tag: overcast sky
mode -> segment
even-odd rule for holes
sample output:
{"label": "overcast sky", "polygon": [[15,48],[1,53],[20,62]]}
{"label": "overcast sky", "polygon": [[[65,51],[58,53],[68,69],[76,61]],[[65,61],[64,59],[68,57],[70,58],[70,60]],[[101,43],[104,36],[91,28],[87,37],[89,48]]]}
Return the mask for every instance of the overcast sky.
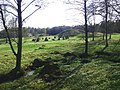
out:
{"label": "overcast sky", "polygon": [[[24,22],[24,26],[39,27],[43,27],[41,28],[46,27],[52,27],[56,26],[69,25],[76,25],[79,23],[74,21],[73,20],[73,15],[69,13],[71,13],[70,10],[68,10],[70,7],[70,5],[67,5],[62,2],[64,1],[58,0],[54,0],[55,2],[50,4],[44,8],[39,10],[28,19],[27,20],[25,24]],[[72,13],[74,13],[73,11]],[[74,17],[75,19],[75,16]]]}
{"label": "overcast sky", "polygon": [[[49,4],[45,7],[43,7],[35,13],[23,23],[23,26],[28,27],[44,28],[58,26],[66,25],[67,26],[77,25],[84,24],[84,18],[80,11],[77,11],[73,9],[69,9],[74,7],[73,6],[73,5],[66,4],[62,1],[66,1],[64,0],[47,0],[45,1],[49,1],[53,2]],[[30,6],[28,9],[27,8],[25,12],[23,12],[23,19],[33,11],[35,11],[33,10],[38,7],[35,7],[35,4],[34,4],[33,3],[31,8]],[[97,17],[96,20],[96,22],[100,22],[101,21],[100,18]],[[26,0],[26,1],[24,0],[25,4],[28,2],[28,3],[31,1]],[[24,7],[26,5],[23,5],[23,9]],[[12,1],[14,0],[10,0]]]}
{"label": "overcast sky", "polygon": [[[42,28],[58,26],[66,25],[67,26],[77,25],[84,24],[84,18],[83,14],[79,11],[74,9],[69,9],[74,7],[75,6],[68,4],[66,4],[62,1],[68,1],[66,0],[51,0],[49,1],[53,1],[55,2],[48,5],[44,8],[39,10],[33,15],[28,19],[27,20],[25,24],[24,22],[24,26],[38,27]],[[96,23],[99,23],[101,20],[102,19],[97,16],[96,21]]]}

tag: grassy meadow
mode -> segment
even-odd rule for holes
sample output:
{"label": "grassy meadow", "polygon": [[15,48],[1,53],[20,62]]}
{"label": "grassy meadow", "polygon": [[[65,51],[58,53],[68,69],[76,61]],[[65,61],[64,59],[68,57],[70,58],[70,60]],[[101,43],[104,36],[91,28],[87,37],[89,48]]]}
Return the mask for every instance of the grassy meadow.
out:
{"label": "grassy meadow", "polygon": [[[2,83],[0,83],[0,90],[120,90],[120,34],[114,34],[112,35],[112,39],[109,40],[109,47],[105,48],[104,51],[102,51],[105,45],[105,40],[102,40],[102,35],[101,33],[97,33],[94,42],[90,36],[89,41],[89,53],[88,62],[84,63],[83,62],[85,58],[81,54],[84,53],[84,47],[85,47],[84,43],[84,39],[82,35],[82,34],[72,37],[66,40],[57,40],[57,37],[55,41],[51,39],[55,37],[53,36],[47,36],[50,38],[49,41],[40,40],[39,42],[34,42],[32,41],[33,37],[27,38],[23,38],[23,42],[22,63],[22,67],[25,72],[24,76],[15,80],[9,81]],[[64,77],[60,78],[57,79],[50,82],[45,82],[43,79],[39,77],[39,73],[40,73],[43,67],[39,67],[34,71],[33,75],[27,75],[30,70],[24,70],[37,58],[38,58],[44,61],[48,58],[51,58],[52,61],[59,66],[60,70],[63,72]],[[4,39],[0,39],[0,76],[1,74],[5,74],[7,73],[15,67],[15,58],[9,46],[9,44],[5,44],[5,43]],[[66,52],[67,54],[68,52],[75,56],[74,60],[71,56],[65,56]],[[13,42],[14,48],[16,48],[16,44],[17,43]]]}

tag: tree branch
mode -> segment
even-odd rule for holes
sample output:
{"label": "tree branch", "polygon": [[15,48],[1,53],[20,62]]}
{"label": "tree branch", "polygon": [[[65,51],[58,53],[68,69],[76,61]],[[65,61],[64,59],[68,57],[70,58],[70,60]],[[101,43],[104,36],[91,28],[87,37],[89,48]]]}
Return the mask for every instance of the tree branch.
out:
{"label": "tree branch", "polygon": [[17,1],[15,0],[14,1],[17,5]]}
{"label": "tree branch", "polygon": [[3,24],[4,27],[7,33],[8,41],[9,39],[9,44],[14,55],[17,56],[17,55],[12,45],[12,44],[9,34],[7,26],[6,26],[3,14],[2,9],[0,4],[0,13],[2,18]]}
{"label": "tree branch", "polygon": [[0,6],[6,6],[10,7],[16,11],[17,11],[17,8],[9,4],[0,4]]}
{"label": "tree branch", "polygon": [[116,8],[115,10],[115,7],[111,5],[112,7],[115,11],[115,13],[116,11],[119,15],[120,13]]}
{"label": "tree branch", "polygon": [[24,17],[23,22],[32,15],[41,8],[41,6],[35,10],[29,15],[25,18]]}
{"label": "tree branch", "polygon": [[10,4],[12,4],[10,5],[16,8],[13,3],[12,3],[8,0],[5,1],[8,2]]}
{"label": "tree branch", "polygon": [[99,15],[105,18],[105,16],[100,13],[95,13],[95,15]]}
{"label": "tree branch", "polygon": [[17,44],[19,43],[14,39],[11,40],[13,41]]}
{"label": "tree branch", "polygon": [[15,17],[19,17],[13,13],[14,12],[9,11],[6,9],[7,10],[2,10],[5,11],[15,16]]}
{"label": "tree branch", "polygon": [[24,8],[22,12],[23,12],[36,0],[31,1],[25,8]]}

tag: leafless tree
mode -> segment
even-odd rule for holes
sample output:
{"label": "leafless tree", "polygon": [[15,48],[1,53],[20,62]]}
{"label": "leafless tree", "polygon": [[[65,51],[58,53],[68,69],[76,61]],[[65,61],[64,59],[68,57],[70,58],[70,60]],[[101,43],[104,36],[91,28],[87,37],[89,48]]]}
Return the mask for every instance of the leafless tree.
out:
{"label": "leafless tree", "polygon": [[[103,18],[104,21],[105,19],[105,47],[108,47],[108,24],[107,26],[108,22],[108,14],[110,14],[108,10],[109,6],[109,4],[108,0],[100,0],[102,1],[99,0],[98,3],[98,8],[97,6],[95,14],[97,15],[101,15]],[[103,34],[103,39],[104,37],[104,32]]]}
{"label": "leafless tree", "polygon": [[[14,70],[16,71],[20,71],[21,69],[21,65],[22,49],[22,31],[23,21],[24,21],[28,18],[43,6],[44,6],[44,0],[39,0],[25,1],[24,2],[21,0],[5,0],[5,1],[4,3],[0,3],[0,13],[1,15],[4,28],[6,30],[8,39],[11,49],[13,53],[16,58],[16,66]],[[9,35],[8,28],[6,24],[5,17],[4,18],[4,14],[3,12],[5,11],[10,14],[16,18],[17,18],[17,24],[18,30],[17,28],[18,35],[17,40],[18,38],[17,45],[17,51],[15,50],[12,44],[12,42]],[[27,16],[24,18],[22,16],[23,12],[35,3],[37,1],[37,4],[39,1],[39,4],[37,5],[34,4],[34,6],[36,6],[35,10],[31,11],[33,12],[31,13]],[[7,7],[6,8],[4,11],[3,7]]]}
{"label": "leafless tree", "polygon": [[88,31],[87,18],[87,7],[86,3],[87,5],[87,0],[84,0],[84,12],[85,24],[85,54],[87,57],[88,53]]}
{"label": "leafless tree", "polygon": [[120,0],[112,0],[110,4],[110,5],[114,11],[114,14],[116,12],[117,13],[116,17],[118,18],[116,19],[120,19]]}
{"label": "leafless tree", "polygon": [[[79,11],[81,15],[82,14],[84,18],[84,24],[85,38],[85,51],[84,51],[86,58],[88,55],[88,18],[89,14],[88,10],[87,6],[88,8],[88,1],[90,0],[80,0],[82,1],[78,0],[68,0],[67,3],[67,4],[71,4],[75,6],[76,7],[71,8],[77,10],[78,13]],[[79,18],[79,20],[80,20],[80,19]]]}
{"label": "leafless tree", "polygon": [[108,0],[105,0],[105,24],[106,36],[106,42],[105,47],[108,47]]}

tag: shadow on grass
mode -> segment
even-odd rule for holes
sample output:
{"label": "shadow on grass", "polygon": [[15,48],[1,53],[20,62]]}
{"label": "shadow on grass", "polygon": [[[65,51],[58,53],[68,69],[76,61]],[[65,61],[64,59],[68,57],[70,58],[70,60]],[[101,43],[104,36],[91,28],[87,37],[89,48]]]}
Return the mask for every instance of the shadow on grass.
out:
{"label": "shadow on grass", "polygon": [[119,40],[114,46],[112,50],[114,50],[119,44],[120,46],[120,38]]}
{"label": "shadow on grass", "polygon": [[[108,47],[104,47],[101,51],[97,52],[96,53],[97,56],[94,58],[103,58],[101,59],[106,60],[116,63],[120,63],[120,52],[119,51],[113,52],[114,51],[110,52],[108,52],[104,50]],[[115,44],[115,46],[114,49],[116,46]]]}
{"label": "shadow on grass", "polygon": [[[49,90],[53,90],[57,87],[62,88],[62,87],[64,84],[65,83],[65,79],[66,79],[70,76],[76,72],[78,71],[76,70],[80,70],[78,69],[82,68],[83,64],[78,65],[75,69],[74,69],[66,75],[60,80],[52,86],[51,86]],[[47,87],[46,86],[46,88],[47,88]]]}
{"label": "shadow on grass", "polygon": [[[90,62],[88,59],[87,57],[86,59],[86,55],[83,53],[79,55],[81,56],[79,57],[82,57],[81,60],[82,58],[81,63],[80,65],[79,65],[71,71],[66,75],[59,80],[57,80],[59,81],[54,84],[52,85],[51,86],[49,90],[55,90],[53,89],[60,87],[58,88],[62,88],[67,78],[68,78],[72,75],[74,74],[83,67],[83,65]],[[46,86],[45,88],[47,88]]]}
{"label": "shadow on grass", "polygon": [[104,52],[107,47],[106,46],[100,51],[96,51],[95,54],[96,54],[94,58],[100,58],[100,55],[105,55],[105,53]]}
{"label": "shadow on grass", "polygon": [[0,83],[9,82],[7,81],[12,81],[21,77],[24,75],[24,72],[20,71],[22,72],[18,72],[13,69],[11,71],[5,74],[0,74]]}

